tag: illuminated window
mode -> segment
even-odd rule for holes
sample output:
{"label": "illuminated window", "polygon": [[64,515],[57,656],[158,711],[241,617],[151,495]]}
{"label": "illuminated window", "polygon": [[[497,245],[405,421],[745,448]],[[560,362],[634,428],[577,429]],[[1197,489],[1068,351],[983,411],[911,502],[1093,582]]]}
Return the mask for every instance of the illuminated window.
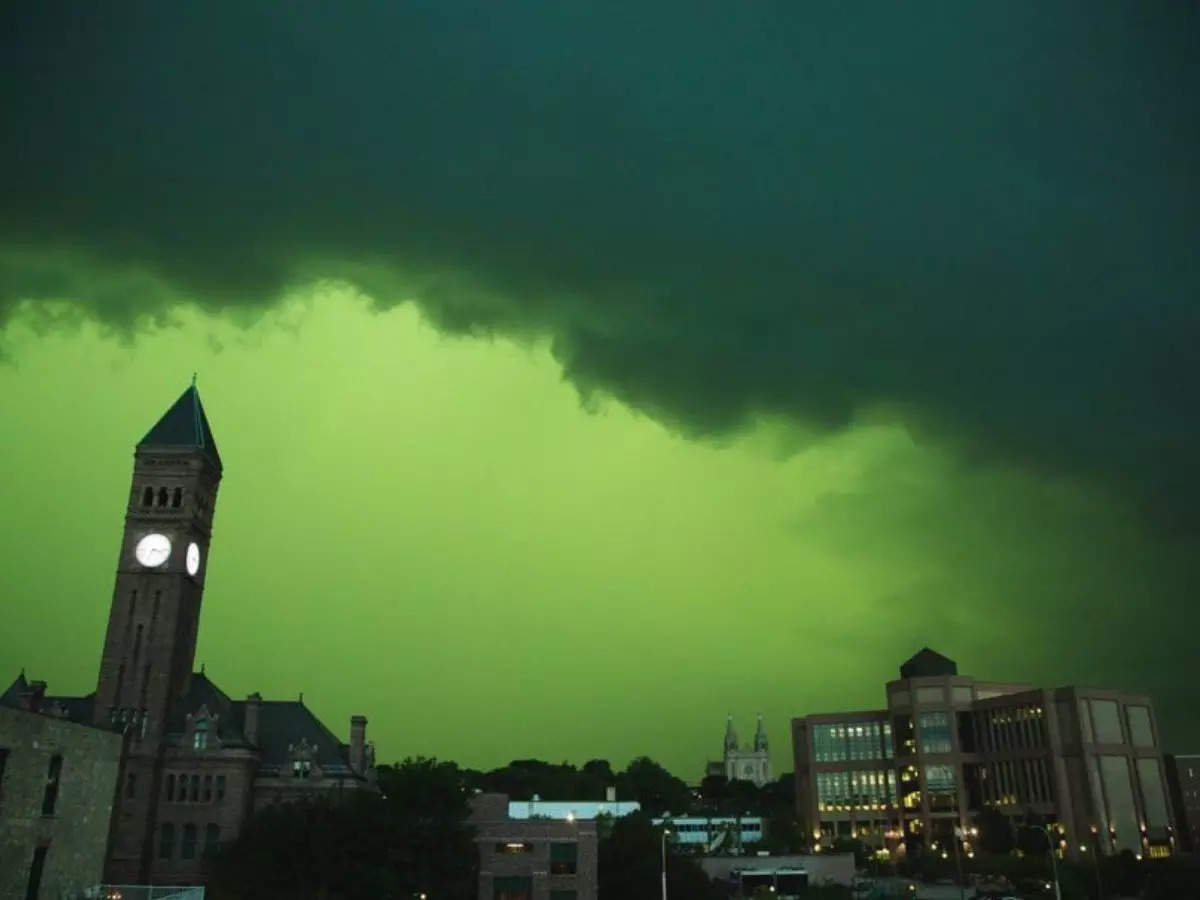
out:
{"label": "illuminated window", "polygon": [[207,718],[200,718],[195,721],[194,730],[194,750],[203,750],[207,748],[209,726],[209,722]]}
{"label": "illuminated window", "polygon": [[504,842],[495,844],[494,851],[497,854],[509,855],[520,854],[528,854],[533,852],[533,844],[528,842]]}
{"label": "illuminated window", "polygon": [[920,713],[919,720],[919,732],[922,754],[950,752],[952,748],[950,728],[947,714],[943,712]]}

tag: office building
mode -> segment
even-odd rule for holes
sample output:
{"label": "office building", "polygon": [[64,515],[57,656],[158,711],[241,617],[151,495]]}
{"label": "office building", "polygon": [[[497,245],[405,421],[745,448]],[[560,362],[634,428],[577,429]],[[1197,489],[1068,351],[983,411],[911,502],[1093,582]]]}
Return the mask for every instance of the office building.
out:
{"label": "office building", "polygon": [[1148,697],[1085,687],[1038,688],[1027,684],[984,681],[958,674],[954,661],[926,648],[902,665],[899,679],[885,685],[886,709],[810,715],[792,720],[797,814],[815,842],[826,846],[839,837],[861,838],[892,854],[912,852],[935,843],[948,847],[956,827],[968,828],[984,809],[996,810],[1014,822],[1050,826],[1061,854],[1130,851],[1153,858],[1174,853],[1175,839],[1153,704]]}

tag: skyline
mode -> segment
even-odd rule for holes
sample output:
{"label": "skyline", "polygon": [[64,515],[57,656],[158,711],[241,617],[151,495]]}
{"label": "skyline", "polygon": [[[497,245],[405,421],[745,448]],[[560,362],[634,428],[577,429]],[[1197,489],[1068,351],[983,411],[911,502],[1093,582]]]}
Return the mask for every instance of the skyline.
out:
{"label": "skyline", "polygon": [[653,757],[685,777],[718,754],[725,717],[765,716],[778,772],[791,715],[882,704],[882,686],[914,651],[930,645],[979,678],[1122,688],[1154,697],[1170,750],[1200,745],[1194,666],[1200,580],[1199,376],[1200,182],[1197,172],[1200,5],[1082,2],[882,8],[862,17],[835,3],[662,3],[606,9],[529,0],[498,8],[476,1],[330,7],[301,0],[285,9],[214,0],[203,12],[139,0],[115,6],[11,4],[0,10],[3,202],[0,206],[1,595],[8,605],[0,661],[69,694],[94,685],[134,444],[195,373],[225,462],[197,658],[228,691],[308,699],[332,725],[364,712],[384,761],[422,752],[480,767],[520,758]]}
{"label": "skyline", "polygon": [[[53,592],[14,615],[0,653],[60,694],[92,689],[109,601],[134,445],[186,385],[191,373],[166,381],[159,373],[208,353],[197,380],[226,468],[218,503],[196,662],[236,698],[254,690],[285,700],[300,693],[336,729],[353,713],[366,713],[382,761],[423,753],[486,769],[525,756],[577,762],[605,755],[616,765],[645,753],[685,777],[718,755],[727,712],[747,740],[756,712],[765,714],[775,771],[790,769],[790,716],[878,706],[900,663],[925,643],[957,659],[964,675],[1054,685],[1077,682],[1151,692],[1170,742],[1189,740],[1186,684],[1177,699],[1138,670],[1097,660],[1088,645],[1061,659],[1028,648],[1054,645],[1056,634],[1024,634],[1028,621],[999,643],[995,622],[972,634],[969,616],[938,623],[937,609],[892,608],[880,599],[938,584],[1002,596],[1003,586],[981,583],[971,559],[980,542],[1004,540],[1006,553],[990,557],[1017,565],[1040,537],[1022,534],[1021,510],[1031,496],[1061,507],[1060,522],[1102,511],[1087,493],[975,470],[918,447],[898,429],[874,424],[794,450],[798,436],[768,422],[753,436],[722,445],[684,440],[613,402],[589,412],[555,375],[543,348],[445,338],[405,308],[380,319],[350,294],[328,287],[324,295],[286,307],[280,319],[249,330],[196,317],[126,345],[87,324],[73,337],[10,329],[11,364],[0,370],[4,415],[28,441],[4,446],[4,469],[38,474],[10,487],[10,507],[45,510],[20,539],[42,555],[11,560],[0,580],[5,596],[29,596],[29,582]],[[887,517],[873,536],[861,514],[883,494],[893,497],[892,518],[905,527],[960,506],[940,537],[949,550],[912,558],[932,533],[903,534]],[[974,516],[964,493],[1015,516],[1007,528],[963,534]],[[357,364],[343,383],[365,385],[355,398],[321,385],[320,374],[346,358],[346,345],[359,348]],[[382,363],[392,374],[383,395],[412,418],[370,421],[379,399],[364,387]],[[1087,550],[1060,537],[1042,558],[1027,561],[1017,582],[1052,564],[1055,552]],[[82,429],[101,456],[105,478],[70,439]],[[480,690],[496,684],[514,685],[523,696],[493,705]],[[675,586],[664,615],[642,603],[648,590]],[[54,642],[68,657],[36,650],[48,622],[58,622]],[[67,516],[62,503],[38,504],[43,496],[87,498]],[[367,447],[393,447],[362,454],[340,437],[354,428]],[[493,436],[485,457],[471,441],[485,424]],[[408,366],[397,374],[385,359],[403,345]],[[679,736],[661,730],[660,708],[671,708]],[[17,386],[37,381],[42,389],[19,406]],[[85,368],[51,382],[81,350]],[[625,505],[660,517],[639,525],[625,514]],[[43,566],[52,547],[60,561],[48,584]],[[880,627],[845,627],[865,611]],[[566,640],[538,638],[547,619]],[[544,545],[567,557],[557,566],[541,557]],[[588,529],[574,540],[558,532],[567,523]],[[556,593],[574,598],[574,606],[545,606]],[[355,535],[364,516],[385,524]],[[795,682],[780,677],[802,653]],[[780,555],[802,553],[794,565],[779,567]],[[539,466],[516,466],[540,448]],[[65,414],[47,422],[45,403]],[[510,560],[526,544],[523,568]],[[707,563],[695,573],[696,546]],[[239,389],[248,378],[262,395]],[[277,655],[275,645],[306,649]],[[525,733],[511,721],[537,722]],[[551,683],[540,701],[538,679]]]}

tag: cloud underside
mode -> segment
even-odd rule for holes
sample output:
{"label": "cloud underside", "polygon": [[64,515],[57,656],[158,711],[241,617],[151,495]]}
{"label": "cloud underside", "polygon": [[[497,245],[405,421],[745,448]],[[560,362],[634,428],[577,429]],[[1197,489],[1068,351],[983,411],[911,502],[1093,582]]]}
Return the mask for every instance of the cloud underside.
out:
{"label": "cloud underside", "polygon": [[819,4],[639,4],[623,10],[556,4],[408,4],[372,10],[293,4],[284,16],[213,3],[201,17],[160,3],[58,13],[17,4],[1,13],[6,57],[4,169],[10,186],[0,216],[0,324],[24,301],[71,300],[95,317],[126,329],[181,302],[253,317],[297,283],[330,277],[352,281],[385,306],[413,298],[445,330],[549,335],[563,370],[584,392],[605,391],[693,436],[728,433],[765,413],[835,430],[878,408],[977,457],[1091,478],[1139,502],[1156,529],[1191,531],[1198,523],[1194,416],[1200,190],[1193,157],[1199,135],[1191,99],[1200,67],[1187,39],[1199,24],[1195,8],[1131,9],[1092,3],[947,6],[918,18],[902,7],[861,16]]}

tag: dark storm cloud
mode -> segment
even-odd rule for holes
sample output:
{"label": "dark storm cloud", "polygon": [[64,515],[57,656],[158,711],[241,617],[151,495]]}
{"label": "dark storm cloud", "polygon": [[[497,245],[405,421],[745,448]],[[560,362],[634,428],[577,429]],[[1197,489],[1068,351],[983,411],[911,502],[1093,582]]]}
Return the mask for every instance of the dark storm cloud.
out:
{"label": "dark storm cloud", "polygon": [[[1084,2],[879,4],[658,2],[437,3],[6,4],[3,16],[5,198],[0,216],[0,315],[21,297],[72,296],[123,322],[174,292],[216,306],[265,304],[302,274],[355,274],[386,303],[415,288],[428,312],[446,327],[548,330],[567,372],[582,388],[603,388],[694,433],[736,428],[748,412],[781,412],[833,427],[877,403],[960,440],[968,451],[1098,475],[1144,499],[1162,526],[1195,526],[1196,367],[1199,205],[1197,5]],[[109,267],[140,274],[130,292],[100,274]]]}

